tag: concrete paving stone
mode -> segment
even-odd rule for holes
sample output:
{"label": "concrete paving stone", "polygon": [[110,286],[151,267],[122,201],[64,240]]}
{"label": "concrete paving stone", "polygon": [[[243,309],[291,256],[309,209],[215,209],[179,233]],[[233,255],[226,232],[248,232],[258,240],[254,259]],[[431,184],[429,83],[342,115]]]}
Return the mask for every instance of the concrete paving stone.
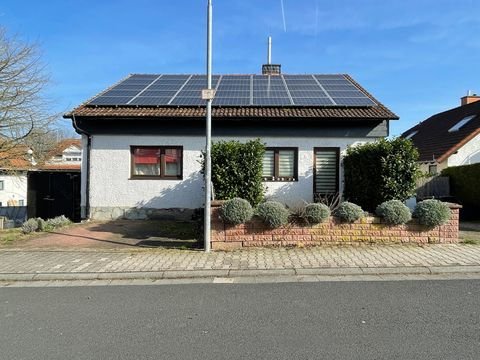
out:
{"label": "concrete paving stone", "polygon": [[35,281],[42,281],[65,280],[91,280],[96,279],[98,278],[98,274],[94,273],[37,273],[34,278]]}
{"label": "concrete paving stone", "polygon": [[252,276],[291,276],[296,275],[295,270],[293,269],[269,269],[265,270],[259,269],[240,269],[238,270],[230,270],[229,272],[229,276],[233,277]]}
{"label": "concrete paving stone", "polygon": [[188,278],[211,277],[228,277],[228,270],[217,269],[219,270],[205,270],[187,271],[179,270],[165,271],[163,278],[167,279],[178,278]]}
{"label": "concrete paving stone", "polygon": [[434,274],[440,274],[459,273],[479,273],[480,275],[480,266],[461,266],[455,265],[453,266],[433,266],[429,267],[431,273]]}
{"label": "concrete paving stone", "polygon": [[370,274],[378,275],[391,274],[430,274],[430,271],[428,267],[418,266],[410,266],[406,267],[402,266],[400,267],[365,267],[361,268],[362,272],[367,275]]}
{"label": "concrete paving stone", "polygon": [[362,269],[355,267],[349,267],[339,268],[341,267],[334,268],[330,268],[324,267],[326,268],[309,268],[311,269],[299,268],[295,269],[296,275],[337,275],[341,276],[346,275],[359,275],[363,274]]}

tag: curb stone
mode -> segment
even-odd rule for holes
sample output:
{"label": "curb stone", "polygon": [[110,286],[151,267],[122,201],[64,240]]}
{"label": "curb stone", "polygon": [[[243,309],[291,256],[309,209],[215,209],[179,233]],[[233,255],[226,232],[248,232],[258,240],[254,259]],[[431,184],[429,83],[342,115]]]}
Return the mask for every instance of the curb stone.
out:
{"label": "curb stone", "polygon": [[331,277],[354,276],[377,275],[427,275],[450,274],[480,274],[480,266],[476,265],[468,265],[466,266],[422,266],[400,267],[370,267],[318,268],[268,269],[242,269],[226,270],[222,269],[202,270],[179,270],[152,272],[123,272],[97,273],[93,272],[87,273],[6,273],[0,274],[0,281],[43,281],[68,280],[72,281],[79,280],[138,280],[149,279],[153,280],[162,279],[194,279],[219,278],[226,279],[240,277],[279,277],[320,276]]}

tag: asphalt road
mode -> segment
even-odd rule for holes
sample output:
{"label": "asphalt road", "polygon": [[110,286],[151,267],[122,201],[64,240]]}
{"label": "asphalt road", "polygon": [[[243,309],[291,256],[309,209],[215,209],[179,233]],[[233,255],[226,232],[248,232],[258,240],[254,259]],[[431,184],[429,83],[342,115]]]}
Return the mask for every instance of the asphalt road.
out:
{"label": "asphalt road", "polygon": [[336,282],[262,284],[226,284],[41,288],[0,288],[0,359],[9,359],[263,359],[468,359],[480,359],[480,280],[450,280],[446,281]]}

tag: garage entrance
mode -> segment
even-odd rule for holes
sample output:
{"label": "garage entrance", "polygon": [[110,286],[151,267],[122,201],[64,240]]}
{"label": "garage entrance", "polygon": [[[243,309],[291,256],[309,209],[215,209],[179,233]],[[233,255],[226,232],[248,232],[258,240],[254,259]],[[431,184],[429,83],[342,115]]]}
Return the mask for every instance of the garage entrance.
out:
{"label": "garage entrance", "polygon": [[28,218],[35,217],[40,217],[44,219],[52,218],[57,216],[64,215],[74,222],[80,221],[80,171],[35,171],[28,174],[27,210]]}

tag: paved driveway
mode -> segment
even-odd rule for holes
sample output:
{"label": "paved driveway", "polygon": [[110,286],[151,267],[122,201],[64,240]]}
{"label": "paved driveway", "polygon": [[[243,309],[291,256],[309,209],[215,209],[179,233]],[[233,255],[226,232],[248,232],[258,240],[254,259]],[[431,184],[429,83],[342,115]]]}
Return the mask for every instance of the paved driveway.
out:
{"label": "paved driveway", "polygon": [[196,240],[194,239],[193,224],[188,222],[160,221],[139,221],[120,220],[107,222],[89,222],[81,224],[77,224],[45,234],[24,240],[14,241],[5,247],[9,248],[35,249],[77,249],[81,248],[104,249],[126,249],[159,247],[174,248],[191,248],[196,246]]}

